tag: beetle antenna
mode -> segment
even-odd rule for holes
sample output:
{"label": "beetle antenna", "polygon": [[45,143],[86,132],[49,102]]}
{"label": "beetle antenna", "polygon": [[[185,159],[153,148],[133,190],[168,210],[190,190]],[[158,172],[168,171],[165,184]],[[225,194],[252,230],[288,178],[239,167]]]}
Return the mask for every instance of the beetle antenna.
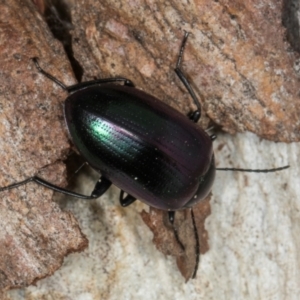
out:
{"label": "beetle antenna", "polygon": [[277,168],[267,169],[251,169],[233,168],[216,168],[216,170],[221,171],[232,171],[247,172],[264,173],[274,172],[279,171],[286,169],[287,169],[291,166],[287,165],[282,167]]}

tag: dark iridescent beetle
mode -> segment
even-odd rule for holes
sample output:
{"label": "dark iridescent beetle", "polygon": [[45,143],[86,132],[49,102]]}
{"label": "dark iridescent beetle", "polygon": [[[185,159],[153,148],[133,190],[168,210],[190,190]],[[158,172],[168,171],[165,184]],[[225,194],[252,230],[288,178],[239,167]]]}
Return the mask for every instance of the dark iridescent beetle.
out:
{"label": "dark iridescent beetle", "polygon": [[[270,172],[285,169],[288,165],[282,168],[257,170],[228,168],[215,168],[212,141],[216,136],[210,136],[202,129],[195,124],[201,117],[201,106],[190,84],[180,69],[183,53],[189,33],[186,32],[182,42],[175,70],[176,73],[189,92],[197,108],[188,118],[149,94],[135,88],[132,82],[125,78],[108,78],[85,82],[68,87],[40,68],[37,58],[33,59],[37,68],[40,72],[70,93],[64,104],[65,118],[71,139],[77,149],[91,167],[100,172],[101,176],[90,196],[79,194],[56,186],[36,176],[0,189],[2,191],[14,188],[32,181],[59,192],[83,199],[95,199],[105,193],[112,183],[121,189],[120,198],[121,205],[125,207],[138,199],[153,207],[168,211],[170,223],[174,223],[174,211],[191,207],[198,202],[206,198],[212,187],[215,175],[215,170],[229,170],[255,172]],[[196,243],[196,264],[193,277],[195,277],[199,259],[199,241],[193,213],[191,209],[195,233]],[[115,82],[124,82],[124,85],[116,85]]]}

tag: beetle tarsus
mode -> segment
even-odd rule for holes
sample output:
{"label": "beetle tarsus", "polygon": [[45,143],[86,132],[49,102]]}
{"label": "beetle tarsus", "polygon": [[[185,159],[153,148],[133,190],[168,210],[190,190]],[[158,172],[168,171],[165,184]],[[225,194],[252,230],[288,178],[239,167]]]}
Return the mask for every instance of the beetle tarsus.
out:
{"label": "beetle tarsus", "polygon": [[3,187],[0,188],[0,192],[8,190],[13,189],[26,184],[32,181],[34,181],[34,177],[29,177],[31,178],[27,178],[27,179],[20,182],[14,183],[10,185]]}
{"label": "beetle tarsus", "polygon": [[184,35],[181,45],[177,61],[176,65],[176,69],[179,69],[181,65],[181,63],[183,56],[184,51],[187,40],[190,33],[191,32],[184,31],[185,34]]}

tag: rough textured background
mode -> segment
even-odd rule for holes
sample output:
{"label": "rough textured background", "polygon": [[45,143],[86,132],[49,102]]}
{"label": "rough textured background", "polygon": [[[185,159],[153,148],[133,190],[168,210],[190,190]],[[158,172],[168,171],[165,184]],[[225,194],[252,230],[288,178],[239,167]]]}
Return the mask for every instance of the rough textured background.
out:
{"label": "rough textured background", "polygon": [[140,0],[123,2],[119,0],[99,1],[89,1],[76,1],[72,8],[74,29],[73,36],[73,48],[75,56],[86,72],[84,78],[99,76],[123,75],[133,79],[140,88],[152,91],[157,96],[183,112],[187,112],[191,108],[185,104],[191,101],[173,71],[178,51],[178,46],[185,30],[192,32],[184,59],[184,69],[196,87],[203,101],[203,107],[208,116],[225,130],[232,133],[245,130],[252,131],[262,137],[278,141],[299,141],[300,136],[299,103],[299,55],[291,49],[291,45],[286,41],[287,34],[282,24],[282,1],[267,1],[259,0],[211,1],[205,0],[184,2],[180,1],[152,1]]}
{"label": "rough textured background", "polygon": [[[37,70],[30,58],[36,56],[43,58],[44,62],[51,61],[51,71],[56,74],[55,65],[59,64],[61,68],[70,73],[70,69],[67,64],[62,46],[53,39],[41,17],[36,10],[34,5],[29,1],[0,1],[0,8],[0,91],[0,153],[1,157],[0,178],[0,186],[5,186],[38,173],[45,178],[57,184],[65,184],[65,166],[60,160],[66,156],[69,147],[64,126],[60,99],[64,98],[64,93],[51,83],[47,82],[43,76],[37,74]],[[73,215],[67,212],[62,212],[52,200],[52,192],[38,187],[34,184],[29,184],[21,188],[10,191],[1,192],[0,215],[0,289],[11,287],[25,286],[53,273],[61,264],[65,255],[74,251],[79,251],[87,246],[87,240],[81,231]],[[72,79],[68,80],[66,74],[63,79],[70,83]]]}
{"label": "rough textured background", "polygon": [[[106,2],[80,1],[67,3],[68,10],[54,10],[46,14],[48,22],[52,22],[63,40],[68,59],[59,43],[51,37],[44,22],[29,1],[1,1],[0,27],[1,81],[1,171],[0,186],[19,180],[36,173],[43,167],[43,177],[60,184],[63,177],[63,166],[59,161],[66,156],[69,147],[63,125],[61,106],[65,94],[56,86],[37,73],[29,57],[40,56],[42,66],[67,84],[73,83],[68,62],[71,61],[77,80],[120,75],[133,79],[138,87],[154,94],[184,113],[191,109],[192,103],[173,71],[177,53],[184,29],[192,32],[184,59],[184,70],[188,74],[201,97],[205,112],[226,131],[251,130],[263,137],[279,141],[299,141],[299,126],[298,55],[286,41],[287,35],[281,24],[283,3],[258,1],[199,1],[195,2],[113,1]],[[272,174],[258,174],[218,173],[211,202],[212,213],[205,224],[208,233],[210,250],[202,256],[197,279],[186,283],[176,268],[174,259],[165,257],[154,248],[150,231],[142,222],[139,212],[148,208],[139,202],[127,209],[120,208],[117,199],[118,189],[112,188],[103,198],[90,202],[61,198],[59,203],[63,211],[72,211],[89,241],[89,247],[85,252],[68,256],[62,268],[51,277],[37,282],[37,286],[1,294],[2,299],[40,299],[50,297],[57,299],[119,299],[120,297],[134,299],[200,299],[297,299],[300,278],[297,254],[299,250],[299,169],[297,160],[300,150],[297,144],[286,145],[263,141],[251,134],[247,133],[232,137],[221,133],[214,145],[219,166],[252,167],[276,167],[290,162],[292,169]],[[3,194],[0,211],[1,241],[0,265],[2,270],[10,271],[18,280],[9,282],[8,276],[1,283],[15,286],[27,284],[54,271],[58,267],[65,253],[81,249],[87,243],[71,214],[60,211],[57,205],[50,202],[52,193],[31,185]],[[88,193],[95,182],[96,174],[76,179],[84,185],[83,192]],[[9,231],[19,247],[12,247],[4,233]],[[40,11],[48,11],[42,1],[36,1]]]}
{"label": "rough textured background", "polygon": [[[211,201],[211,213],[205,224],[209,238],[209,251],[202,255],[197,279],[186,282],[178,271],[175,259],[166,257],[158,251],[152,242],[152,234],[142,221],[139,212],[148,208],[139,202],[126,209],[120,207],[118,201],[119,189],[113,188],[103,197],[94,202],[86,202],[70,199],[61,199],[64,209],[72,211],[89,241],[89,248],[82,253],[69,255],[60,269],[52,276],[37,282],[36,286],[10,292],[5,299],[22,300],[50,298],[59,299],[120,299],[120,295],[125,299],[225,299],[299,299],[300,263],[298,254],[300,247],[300,219],[299,182],[300,170],[298,166],[299,144],[286,145],[263,141],[249,133],[233,136],[220,134],[215,144],[216,154],[219,165],[228,166],[274,167],[289,162],[293,167],[287,171],[270,174],[247,174],[218,171]],[[80,176],[77,180],[84,183],[83,192],[90,192],[97,177],[97,173],[84,179]]]}
{"label": "rough textured background", "polygon": [[[204,224],[207,217],[210,213],[210,197],[208,197],[193,207],[193,211],[199,242],[199,246],[197,245],[193,223],[190,210],[177,211],[175,215],[174,227],[170,226],[167,213],[151,207],[149,212],[143,210],[141,214],[143,220],[154,234],[153,242],[156,246],[156,248],[166,255],[171,255],[176,257],[177,264],[178,268],[183,276],[187,281],[197,275],[199,255],[206,253],[209,247],[208,244],[208,236]],[[178,240],[175,239],[174,228],[176,231],[178,236]]]}

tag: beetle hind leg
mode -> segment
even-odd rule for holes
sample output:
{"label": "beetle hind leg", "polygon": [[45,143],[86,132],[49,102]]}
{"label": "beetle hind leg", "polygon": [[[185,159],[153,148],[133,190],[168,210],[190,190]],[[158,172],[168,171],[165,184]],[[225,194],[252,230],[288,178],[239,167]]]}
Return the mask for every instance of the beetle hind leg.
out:
{"label": "beetle hind leg", "polygon": [[[199,264],[200,256],[200,241],[197,229],[194,213],[192,208],[191,210],[191,217],[194,231],[195,245],[195,266],[191,277],[194,279],[196,276]],[[175,216],[175,212],[173,211],[168,211],[168,215],[169,221],[172,225],[174,233],[175,238],[177,242],[183,251],[185,250],[185,248],[181,241],[180,241],[177,229],[176,228],[174,225]]]}
{"label": "beetle hind leg", "polygon": [[194,213],[192,207],[191,209],[191,217],[193,225],[194,230],[195,246],[195,252],[196,260],[194,270],[192,275],[192,279],[196,278],[197,273],[199,265],[200,257],[200,240],[197,229]]}
{"label": "beetle hind leg", "polygon": [[168,218],[170,223],[171,223],[173,230],[175,238],[181,249],[184,251],[185,249],[184,245],[182,243],[179,238],[178,232],[175,226],[174,225],[175,215],[175,211],[168,211]]}
{"label": "beetle hind leg", "polygon": [[120,203],[122,207],[126,207],[130,205],[131,204],[136,201],[136,198],[128,194],[125,198],[124,196],[124,192],[125,191],[121,190],[119,198]]}

